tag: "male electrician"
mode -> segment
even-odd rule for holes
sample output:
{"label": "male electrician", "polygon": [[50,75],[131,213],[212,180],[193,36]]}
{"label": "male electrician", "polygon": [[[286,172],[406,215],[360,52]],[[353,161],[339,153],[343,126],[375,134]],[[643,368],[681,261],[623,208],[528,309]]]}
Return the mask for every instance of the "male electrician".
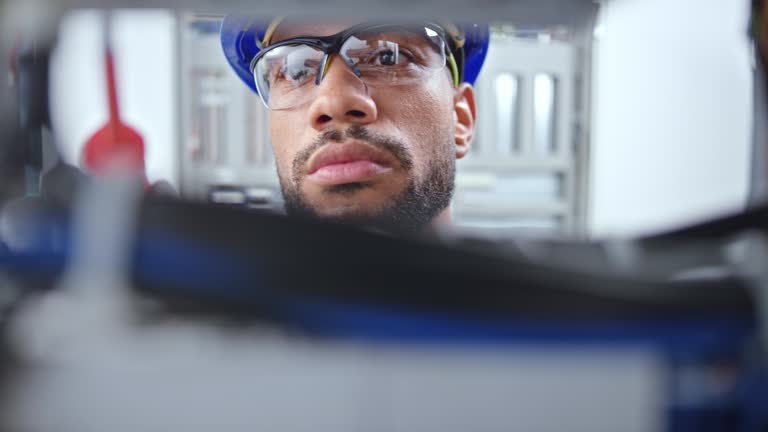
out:
{"label": "male electrician", "polygon": [[476,122],[475,100],[472,85],[484,60],[488,44],[488,26],[454,24],[442,22],[323,22],[286,18],[261,21],[253,17],[233,15],[223,21],[221,33],[222,46],[228,60],[238,74],[260,97],[269,110],[270,134],[287,214],[304,215],[404,232],[417,232],[449,221],[456,160],[464,157],[471,148]]}

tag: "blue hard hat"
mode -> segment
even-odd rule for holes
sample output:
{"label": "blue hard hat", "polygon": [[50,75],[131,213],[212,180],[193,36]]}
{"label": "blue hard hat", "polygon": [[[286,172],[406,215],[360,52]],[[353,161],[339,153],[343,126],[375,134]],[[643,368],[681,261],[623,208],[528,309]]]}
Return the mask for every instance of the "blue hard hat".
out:
{"label": "blue hard hat", "polygon": [[[222,22],[220,33],[220,40],[226,59],[237,74],[253,91],[257,92],[256,85],[250,67],[251,62],[261,49],[261,43],[267,33],[276,22],[273,18],[260,18],[248,15],[233,14],[226,16]],[[479,73],[487,53],[489,41],[489,25],[473,24],[456,24],[450,33],[454,40],[454,46],[458,47],[454,52],[459,69],[460,82],[474,83]]]}

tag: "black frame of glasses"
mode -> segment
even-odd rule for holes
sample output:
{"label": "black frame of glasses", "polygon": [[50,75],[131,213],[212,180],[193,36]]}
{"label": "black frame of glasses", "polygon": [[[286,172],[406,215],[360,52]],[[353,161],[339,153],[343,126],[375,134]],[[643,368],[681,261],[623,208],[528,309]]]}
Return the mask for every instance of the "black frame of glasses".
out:
{"label": "black frame of glasses", "polygon": [[360,32],[375,29],[412,30],[415,28],[428,28],[436,32],[444,41],[447,56],[454,56],[453,52],[455,48],[452,39],[448,37],[445,29],[437,23],[431,22],[425,22],[398,24],[375,22],[370,21],[355,25],[332,35],[321,37],[301,36],[280,41],[261,50],[252,60],[250,64],[251,73],[253,74],[259,60],[272,50],[282,46],[302,44],[317,48],[324,53],[323,59],[320,63],[318,72],[316,76],[315,84],[319,85],[323,78],[326,64],[331,55],[340,51],[342,47],[349,37]]}

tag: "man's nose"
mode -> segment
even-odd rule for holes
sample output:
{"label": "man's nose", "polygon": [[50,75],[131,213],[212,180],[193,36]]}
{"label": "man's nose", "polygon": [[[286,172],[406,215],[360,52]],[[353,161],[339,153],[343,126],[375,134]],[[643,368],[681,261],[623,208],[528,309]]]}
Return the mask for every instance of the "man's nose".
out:
{"label": "man's nose", "polygon": [[317,91],[316,97],[310,106],[308,112],[310,125],[318,131],[337,125],[341,128],[351,125],[365,125],[375,122],[377,117],[377,108],[364,82],[358,78],[339,56],[334,56],[329,59],[330,65]]}

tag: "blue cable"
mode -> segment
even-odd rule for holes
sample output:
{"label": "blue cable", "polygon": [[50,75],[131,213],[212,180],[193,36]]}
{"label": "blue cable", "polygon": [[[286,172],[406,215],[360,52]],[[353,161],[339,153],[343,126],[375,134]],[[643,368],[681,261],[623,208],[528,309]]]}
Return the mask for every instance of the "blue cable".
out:
{"label": "blue cable", "polygon": [[[716,353],[738,351],[746,338],[755,331],[754,324],[741,317],[711,319],[651,320],[607,320],[584,321],[518,319],[492,320],[456,312],[442,312],[398,306],[369,305],[313,300],[266,287],[266,278],[258,279],[270,269],[259,267],[258,257],[237,255],[213,249],[206,245],[159,230],[145,231],[136,240],[136,253],[133,270],[135,277],[168,290],[161,293],[196,299],[218,300],[256,306],[275,312],[277,318],[319,335],[384,342],[436,342],[494,344],[505,343],[539,344],[543,343],[604,345],[629,344],[655,345],[675,355]],[[57,248],[52,248],[41,241],[33,252],[21,253],[0,250],[0,266],[25,275],[54,275],[64,270],[72,243],[68,239]]]}

